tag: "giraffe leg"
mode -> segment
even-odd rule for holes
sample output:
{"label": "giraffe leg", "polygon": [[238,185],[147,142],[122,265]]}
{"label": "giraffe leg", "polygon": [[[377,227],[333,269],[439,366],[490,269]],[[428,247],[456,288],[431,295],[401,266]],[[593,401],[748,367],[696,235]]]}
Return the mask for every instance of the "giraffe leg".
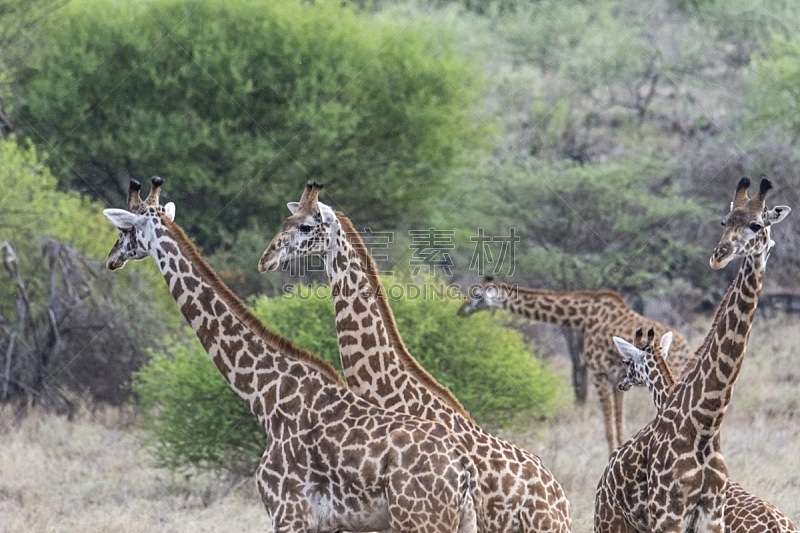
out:
{"label": "giraffe leg", "polygon": [[616,431],[616,423],[614,420],[615,411],[614,402],[614,395],[607,376],[596,371],[592,371],[592,381],[598,393],[600,405],[604,421],[605,433],[609,454],[611,454],[618,445],[619,441]]}
{"label": "giraffe leg", "polygon": [[624,428],[624,393],[612,384],[611,388],[614,406],[615,429],[617,441],[617,447],[626,440],[626,434]]}

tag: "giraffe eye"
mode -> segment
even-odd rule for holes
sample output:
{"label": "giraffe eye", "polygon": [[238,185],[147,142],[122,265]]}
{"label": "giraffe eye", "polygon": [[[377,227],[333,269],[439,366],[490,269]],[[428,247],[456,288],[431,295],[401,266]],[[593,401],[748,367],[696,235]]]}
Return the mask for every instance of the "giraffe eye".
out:
{"label": "giraffe eye", "polygon": [[298,231],[301,233],[310,233],[312,229],[312,225],[302,224],[298,226]]}
{"label": "giraffe eye", "polygon": [[757,233],[763,229],[763,225],[754,222],[749,225],[750,230],[754,232],[755,233]]}

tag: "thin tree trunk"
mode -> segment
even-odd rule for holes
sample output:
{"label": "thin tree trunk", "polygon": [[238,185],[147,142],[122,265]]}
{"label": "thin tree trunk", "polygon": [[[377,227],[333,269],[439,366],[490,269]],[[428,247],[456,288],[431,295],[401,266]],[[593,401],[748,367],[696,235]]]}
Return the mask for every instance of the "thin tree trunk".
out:
{"label": "thin tree trunk", "polygon": [[562,328],[562,332],[566,341],[572,364],[572,382],[576,401],[582,405],[586,402],[588,387],[588,374],[586,366],[582,356],[584,344],[584,340],[583,335],[569,328]]}

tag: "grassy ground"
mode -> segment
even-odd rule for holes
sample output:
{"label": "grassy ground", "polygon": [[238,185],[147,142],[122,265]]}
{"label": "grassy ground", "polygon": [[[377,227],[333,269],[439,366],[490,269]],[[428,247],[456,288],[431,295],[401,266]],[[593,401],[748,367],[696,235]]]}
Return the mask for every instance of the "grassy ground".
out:
{"label": "grassy ground", "polygon": [[[55,416],[36,413],[18,423],[12,423],[13,414],[8,409],[0,411],[0,531],[29,532],[129,532],[268,531],[268,522],[251,479],[236,488],[212,478],[178,479],[151,466],[148,457],[140,450],[135,434],[121,414],[108,411],[84,412],[73,423]],[[768,320],[759,316],[723,431],[723,443],[732,477],[750,490],[777,505],[796,522],[800,522],[800,435],[799,356],[800,332],[797,319],[778,318]],[[531,430],[520,429],[503,432],[503,436],[538,453],[562,483],[570,499],[575,532],[590,532],[595,486],[607,461],[601,418],[593,395],[585,407],[568,406],[548,425]],[[650,400],[645,391],[631,391],[627,400],[627,430],[632,434],[654,415]],[[567,384],[569,369],[565,357],[553,358],[553,363]],[[704,323],[689,338],[698,343]]]}

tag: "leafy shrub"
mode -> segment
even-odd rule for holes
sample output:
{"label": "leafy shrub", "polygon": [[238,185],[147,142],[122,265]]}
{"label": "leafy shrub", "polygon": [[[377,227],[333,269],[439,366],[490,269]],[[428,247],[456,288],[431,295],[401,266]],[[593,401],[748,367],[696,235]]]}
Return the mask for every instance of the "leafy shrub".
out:
{"label": "leafy shrub", "polygon": [[240,399],[224,381],[199,343],[171,341],[166,345],[166,354],[154,354],[147,365],[134,374],[133,388],[140,407],[145,411],[144,426],[148,433],[147,444],[159,465],[191,475],[196,467],[236,476],[252,475],[264,449],[264,432],[259,423]]}
{"label": "leafy shrub", "polygon": [[428,282],[420,285],[388,280],[384,284],[402,337],[410,352],[429,373],[450,389],[479,423],[494,426],[550,416],[554,410],[557,385],[553,375],[541,361],[533,356],[519,332],[506,326],[502,316],[484,312],[463,319],[456,314],[461,302],[452,286]]}
{"label": "leafy shrub", "polygon": [[[387,289],[404,341],[421,364],[456,395],[479,422],[493,425],[547,417],[553,412],[557,384],[545,366],[531,355],[518,332],[502,326],[498,317],[488,313],[477,314],[467,319],[455,316],[460,301],[442,294],[447,288],[432,283],[403,285],[391,280]],[[263,432],[245,405],[230,389],[198,343],[185,344],[170,342],[166,354],[157,355],[136,374],[133,386],[144,412],[149,444],[161,466],[189,472],[195,467],[245,475],[253,471],[263,450]],[[281,298],[258,297],[253,303],[253,310],[268,326],[339,367],[334,317],[329,286],[298,287]]]}
{"label": "leafy shrub", "polygon": [[52,165],[61,182],[120,205],[129,179],[161,174],[174,185],[164,192],[182,208],[182,226],[211,252],[241,228],[257,221],[273,227],[284,217],[284,204],[309,178],[334,186],[341,196],[353,199],[350,209],[375,228],[426,208],[420,198],[437,196],[461,159],[482,143],[483,129],[474,122],[470,109],[478,97],[478,76],[460,57],[451,40],[429,34],[413,24],[399,24],[336,2],[215,0],[191,3],[175,0],[111,3],[100,0],[70,2],[44,25],[41,45],[30,53],[30,66],[19,78],[15,93],[23,96],[16,122],[24,135],[36,135],[53,155]]}

